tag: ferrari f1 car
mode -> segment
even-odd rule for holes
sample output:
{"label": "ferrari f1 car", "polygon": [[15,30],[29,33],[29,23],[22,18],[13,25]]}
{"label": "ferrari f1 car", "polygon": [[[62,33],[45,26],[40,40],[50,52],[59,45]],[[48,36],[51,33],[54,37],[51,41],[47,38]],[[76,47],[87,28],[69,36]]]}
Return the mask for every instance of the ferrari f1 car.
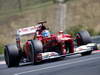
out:
{"label": "ferrari f1 car", "polygon": [[[19,64],[22,60],[28,62],[33,62],[31,63],[35,64],[44,60],[58,58],[63,58],[68,55],[71,55],[79,53],[82,55],[87,55],[91,54],[92,50],[94,49],[94,45],[88,44],[93,42],[92,41],[91,38],[88,32],[86,31],[81,31],[77,33],[75,38],[74,39],[71,35],[67,34],[64,34],[63,31],[59,31],[59,33],[57,34],[50,34],[49,30],[44,25],[44,23],[47,23],[45,22],[39,22],[38,25],[30,27],[22,28],[18,30],[17,29],[16,38],[16,44],[11,44],[5,45],[4,52],[5,60],[8,67],[12,67],[20,65]],[[25,36],[26,34],[28,37],[28,41],[27,39],[23,45],[22,46],[21,40],[21,36]],[[32,37],[33,38],[29,39],[30,36],[28,35],[32,35]]]}

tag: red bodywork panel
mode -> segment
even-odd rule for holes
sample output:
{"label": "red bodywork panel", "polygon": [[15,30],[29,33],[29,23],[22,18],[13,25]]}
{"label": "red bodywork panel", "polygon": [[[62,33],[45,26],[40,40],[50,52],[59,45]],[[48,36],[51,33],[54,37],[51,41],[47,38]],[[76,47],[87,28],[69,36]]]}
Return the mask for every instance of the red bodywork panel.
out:
{"label": "red bodywork panel", "polygon": [[[74,46],[73,37],[72,39],[71,35],[67,34],[64,34],[61,36],[53,34],[52,33],[50,37],[44,37],[40,35],[39,34],[36,38],[41,41],[42,41],[43,45],[43,52],[54,51],[56,50],[52,50],[55,48],[53,47],[59,47],[59,49],[61,53],[61,55],[66,55],[66,54],[68,50],[67,50],[69,47],[69,53],[73,53],[74,51]],[[29,56],[30,52],[30,47],[29,47],[30,45],[30,41],[27,41],[25,44],[24,49],[25,55],[28,56]],[[49,51],[49,49],[50,49],[50,50]],[[58,50],[58,52],[59,52],[59,51]]]}

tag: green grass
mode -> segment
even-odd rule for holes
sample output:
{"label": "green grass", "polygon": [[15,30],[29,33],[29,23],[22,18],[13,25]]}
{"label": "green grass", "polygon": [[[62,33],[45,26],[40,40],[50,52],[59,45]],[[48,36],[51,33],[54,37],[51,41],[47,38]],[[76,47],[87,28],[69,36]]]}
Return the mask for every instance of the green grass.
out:
{"label": "green grass", "polygon": [[53,3],[51,2],[53,1],[47,1],[49,2],[41,3],[36,4],[38,5],[34,4],[36,5],[31,5],[23,7],[22,7],[21,11],[19,8],[11,9],[4,11],[6,10],[1,10],[0,12],[0,16],[3,17],[4,16],[8,16],[13,14],[20,13],[24,12],[28,10],[36,10],[36,9],[45,7]]}
{"label": "green grass", "polygon": [[4,50],[4,46],[2,45],[0,45],[0,54],[3,54]]}
{"label": "green grass", "polygon": [[19,9],[10,9],[5,12],[6,11],[0,11],[0,20],[3,20],[7,17],[15,15],[21,15],[26,12],[30,11],[32,11],[30,12],[35,11],[48,6],[54,3],[51,2],[53,1],[49,1],[47,2],[35,5],[34,6],[32,5],[25,7],[21,8],[23,9],[19,11]]}

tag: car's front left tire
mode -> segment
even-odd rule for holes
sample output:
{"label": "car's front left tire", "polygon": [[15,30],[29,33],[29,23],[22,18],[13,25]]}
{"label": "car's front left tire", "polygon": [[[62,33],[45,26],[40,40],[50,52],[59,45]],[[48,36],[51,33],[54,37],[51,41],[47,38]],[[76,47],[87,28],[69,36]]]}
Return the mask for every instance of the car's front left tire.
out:
{"label": "car's front left tire", "polygon": [[[41,41],[39,40],[30,40],[31,44],[30,45],[30,58],[33,64],[37,64],[39,61],[37,63],[37,56],[36,58],[37,54],[44,52],[43,51],[43,45]],[[41,60],[42,60],[42,59],[41,58]]]}

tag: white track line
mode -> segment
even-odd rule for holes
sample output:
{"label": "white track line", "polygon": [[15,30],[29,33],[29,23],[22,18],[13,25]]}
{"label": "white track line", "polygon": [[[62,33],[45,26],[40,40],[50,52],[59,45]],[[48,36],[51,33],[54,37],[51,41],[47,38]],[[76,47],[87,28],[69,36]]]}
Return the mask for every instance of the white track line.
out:
{"label": "white track line", "polygon": [[83,60],[76,61],[68,63],[65,63],[53,66],[41,68],[42,69],[31,70],[23,72],[13,74],[15,75],[28,74],[26,73],[37,72],[38,71],[50,69],[63,66],[74,64],[82,62],[84,62],[96,59],[100,59],[100,57],[96,57],[94,58],[90,58]]}

